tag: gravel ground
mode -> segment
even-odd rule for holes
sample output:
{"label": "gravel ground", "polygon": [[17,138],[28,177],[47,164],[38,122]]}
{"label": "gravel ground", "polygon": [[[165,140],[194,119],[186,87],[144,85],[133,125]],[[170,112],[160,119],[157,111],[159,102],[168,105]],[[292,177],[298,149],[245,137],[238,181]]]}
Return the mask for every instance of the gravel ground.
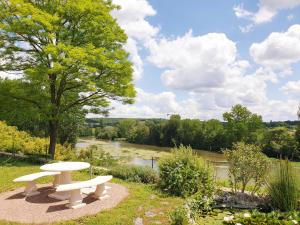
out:
{"label": "gravel ground", "polygon": [[39,191],[42,192],[38,195],[25,198],[21,193],[23,192],[23,188],[19,188],[11,191],[0,194],[0,220],[19,222],[24,223],[50,223],[59,221],[75,219],[87,215],[93,215],[103,210],[110,209],[118,205],[122,200],[128,196],[128,192],[127,188],[119,184],[109,183],[108,185],[112,189],[107,190],[110,197],[102,200],[96,200],[90,196],[84,196],[84,201],[87,205],[78,209],[70,209],[66,207],[67,201],[59,201],[48,197],[48,194],[55,192],[49,185],[40,185]]}

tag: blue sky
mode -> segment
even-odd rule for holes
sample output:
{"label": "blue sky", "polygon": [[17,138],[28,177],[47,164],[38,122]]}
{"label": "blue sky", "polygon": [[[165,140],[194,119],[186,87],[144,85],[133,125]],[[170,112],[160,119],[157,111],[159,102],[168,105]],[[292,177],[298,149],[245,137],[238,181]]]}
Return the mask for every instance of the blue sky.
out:
{"label": "blue sky", "polygon": [[[264,121],[277,120],[295,120],[300,98],[300,0],[228,0],[224,1],[216,0],[112,0],[115,4],[120,5],[121,9],[111,13],[127,34],[128,39],[124,47],[130,54],[134,72],[134,82],[137,92],[135,103],[131,105],[125,105],[112,101],[110,117],[168,118],[170,114],[180,114],[182,118],[195,118],[203,120],[215,118],[222,120],[222,114],[230,110],[233,105],[240,104],[248,107],[252,112],[262,115]],[[0,72],[0,76],[8,76]]]}
{"label": "blue sky", "polygon": [[121,10],[113,13],[120,25],[128,35],[128,42],[125,48],[130,52],[135,71],[135,82],[138,94],[134,105],[121,105],[117,103],[112,104],[114,108],[111,112],[111,117],[143,117],[147,118],[160,117],[166,118],[170,114],[174,113],[179,114],[184,118],[196,118],[204,120],[214,118],[222,119],[223,112],[228,111],[235,104],[242,104],[246,106],[252,111],[261,115],[265,121],[274,120],[295,120],[300,97],[300,0],[245,0],[235,1],[231,0],[223,1],[213,0],[207,1],[191,0],[187,1],[173,0],[114,0],[115,4],[121,5]]}

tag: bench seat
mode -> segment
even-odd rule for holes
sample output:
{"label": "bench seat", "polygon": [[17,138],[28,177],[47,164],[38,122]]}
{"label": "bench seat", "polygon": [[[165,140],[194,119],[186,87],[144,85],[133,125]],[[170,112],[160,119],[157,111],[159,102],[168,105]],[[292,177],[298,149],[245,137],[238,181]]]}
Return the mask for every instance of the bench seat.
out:
{"label": "bench seat", "polygon": [[27,182],[27,184],[23,193],[23,195],[28,196],[26,197],[31,196],[39,194],[39,193],[37,190],[37,188],[35,180],[42,177],[49,176],[55,176],[55,179],[54,184],[58,178],[58,177],[60,174],[60,172],[54,172],[46,171],[44,172],[39,172],[19,177],[13,180],[15,182]]}
{"label": "bench seat", "polygon": [[82,201],[82,197],[81,192],[82,189],[92,187],[96,187],[96,189],[93,193],[94,197],[101,200],[105,198],[109,197],[106,193],[105,183],[109,181],[113,178],[111,175],[107,175],[109,176],[99,176],[93,179],[85,181],[68,184],[63,184],[56,187],[56,192],[61,192],[70,191],[71,193],[67,207],[75,209],[75,208],[79,208],[85,205]]}

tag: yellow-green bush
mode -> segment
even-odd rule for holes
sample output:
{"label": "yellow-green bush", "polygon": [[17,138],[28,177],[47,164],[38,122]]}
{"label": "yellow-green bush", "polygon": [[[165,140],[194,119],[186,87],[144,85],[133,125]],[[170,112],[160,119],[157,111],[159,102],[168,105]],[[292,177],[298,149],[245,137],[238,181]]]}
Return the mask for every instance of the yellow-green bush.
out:
{"label": "yellow-green bush", "polygon": [[45,154],[46,152],[47,145],[49,144],[49,140],[45,138],[41,138],[33,137],[29,134],[23,131],[18,131],[17,127],[12,126],[8,126],[5,122],[1,121],[0,122],[0,150],[3,151],[10,151],[21,152],[25,154]]}
{"label": "yellow-green bush", "polygon": [[[49,144],[49,139],[47,138],[32,137],[31,135],[26,132],[17,130],[17,127],[12,126],[8,126],[4,121],[0,121],[0,151],[14,152],[18,153],[20,152],[24,154],[30,154],[45,155],[47,151]],[[63,146],[57,143],[56,148],[55,160],[72,160],[75,155],[74,151],[72,150],[70,146]]]}
{"label": "yellow-green bush", "polygon": [[56,160],[65,161],[72,160],[76,159],[76,155],[74,150],[72,149],[71,145],[63,145],[57,144],[54,158]]}

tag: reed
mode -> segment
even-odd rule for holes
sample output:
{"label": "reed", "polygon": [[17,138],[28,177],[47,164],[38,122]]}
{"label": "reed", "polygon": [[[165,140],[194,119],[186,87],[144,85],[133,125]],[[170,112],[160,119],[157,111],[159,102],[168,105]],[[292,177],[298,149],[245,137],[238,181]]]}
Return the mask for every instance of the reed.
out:
{"label": "reed", "polygon": [[274,209],[278,209],[282,211],[290,211],[298,209],[298,198],[300,197],[296,179],[297,179],[296,173],[288,160],[280,160],[279,166],[273,179],[268,184],[268,192],[271,199],[271,204]]}

